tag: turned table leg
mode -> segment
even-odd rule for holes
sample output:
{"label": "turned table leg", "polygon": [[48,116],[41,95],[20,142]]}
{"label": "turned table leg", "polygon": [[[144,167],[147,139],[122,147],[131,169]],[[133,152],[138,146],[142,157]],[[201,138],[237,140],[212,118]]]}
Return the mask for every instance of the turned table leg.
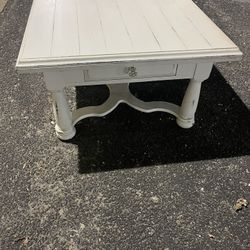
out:
{"label": "turned table leg", "polygon": [[55,119],[56,124],[55,127],[56,133],[59,139],[64,140],[68,140],[74,137],[74,136],[76,132],[72,119],[72,113],[69,108],[68,104],[64,90],[65,85],[66,87],[65,81],[62,74],[55,72],[45,72],[44,74],[44,78],[48,91],[50,91],[52,95],[53,107],[53,111]]}
{"label": "turned table leg", "polygon": [[66,140],[73,138],[76,132],[74,125],[73,127],[72,118],[72,114],[69,109],[65,94],[63,89],[55,91],[51,91],[52,95],[53,103],[53,111],[55,118],[56,123],[55,127],[56,133],[59,139]]}
{"label": "turned table leg", "polygon": [[202,64],[198,64],[193,78],[190,81],[184,96],[180,109],[177,120],[177,123],[180,127],[185,128],[190,128],[194,125],[195,121],[195,113],[198,105],[201,87],[201,83],[209,77],[212,68],[212,64],[210,63],[204,63]]}
{"label": "turned table leg", "polygon": [[201,82],[195,79],[191,79],[187,89],[180,108],[179,115],[177,119],[177,123],[180,127],[185,128],[190,128],[193,126],[194,122],[194,117],[198,104],[201,86]]}

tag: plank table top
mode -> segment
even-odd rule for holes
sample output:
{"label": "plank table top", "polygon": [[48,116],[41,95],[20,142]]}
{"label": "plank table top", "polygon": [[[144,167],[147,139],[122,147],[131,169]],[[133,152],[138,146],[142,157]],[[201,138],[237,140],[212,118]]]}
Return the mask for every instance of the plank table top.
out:
{"label": "plank table top", "polygon": [[84,65],[90,63],[110,62],[138,60],[151,60],[155,59],[170,60],[206,59],[215,62],[220,61],[239,60],[242,54],[238,48],[203,12],[190,0],[34,0],[16,66],[19,71],[42,71],[47,68],[77,65]]}

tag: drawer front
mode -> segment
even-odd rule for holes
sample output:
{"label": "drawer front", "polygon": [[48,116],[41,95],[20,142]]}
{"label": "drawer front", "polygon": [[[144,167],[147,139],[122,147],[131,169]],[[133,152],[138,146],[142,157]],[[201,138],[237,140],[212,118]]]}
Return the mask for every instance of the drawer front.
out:
{"label": "drawer front", "polygon": [[149,78],[158,77],[175,76],[177,71],[177,64],[167,64],[163,62],[148,62],[146,63],[130,63],[122,64],[116,63],[118,64],[100,65],[94,65],[84,71],[84,77],[86,82],[95,81],[111,80],[128,79],[132,79]]}

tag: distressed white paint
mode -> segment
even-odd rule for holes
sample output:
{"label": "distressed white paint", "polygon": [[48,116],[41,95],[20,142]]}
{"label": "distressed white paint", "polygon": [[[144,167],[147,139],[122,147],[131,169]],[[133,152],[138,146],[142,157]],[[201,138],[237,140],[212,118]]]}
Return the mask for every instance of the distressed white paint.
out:
{"label": "distressed white paint", "polygon": [[[177,124],[183,128],[189,128],[193,126],[194,122],[194,118],[199,99],[201,85],[202,81],[208,78],[212,68],[213,63],[202,63],[194,65],[190,64],[170,65],[160,63],[155,65],[160,69],[154,70],[154,67],[146,67],[151,63],[140,63],[138,64],[133,64],[133,72],[137,71],[136,65],[141,66],[142,73],[138,74],[132,74],[130,77],[130,72],[119,71],[119,66],[115,65],[93,66],[89,68],[94,71],[90,76],[88,70],[83,73],[82,71],[50,72],[44,73],[47,87],[52,93],[54,104],[53,104],[56,121],[56,132],[58,137],[63,140],[67,140],[71,138],[75,135],[75,130],[74,125],[82,119],[95,116],[103,116],[109,113],[117,107],[121,103],[125,103],[138,110],[146,113],[160,111],[169,113],[177,117]],[[132,95],[129,90],[129,83],[121,83],[121,81],[134,82],[135,78],[139,81],[143,80],[148,81],[154,79],[155,73],[160,74],[160,79],[169,79],[186,78],[192,78],[187,89],[181,106],[166,102],[157,101],[151,102],[145,102]],[[101,105],[81,108],[76,110],[71,113],[69,110],[63,88],[73,82],[78,86],[81,81],[85,85],[91,84],[91,80],[105,80],[109,83],[111,78],[113,84],[108,84],[110,92],[109,98]],[[164,65],[166,69],[165,77],[163,73]],[[101,82],[94,82],[97,84],[101,84]],[[93,73],[94,79],[91,78]]]}
{"label": "distressed white paint", "polygon": [[202,81],[206,80],[209,76],[213,65],[208,63],[204,63],[206,64],[198,64],[194,73],[194,75],[192,79],[191,79],[182,102],[177,118],[177,124],[182,127],[184,128],[188,128],[192,127],[195,121],[195,117],[194,117],[198,104],[200,93],[201,85]]}
{"label": "distressed white paint", "polygon": [[66,140],[70,139],[75,135],[76,131],[74,127],[73,126],[72,119],[72,115],[69,109],[68,104],[66,100],[64,91],[62,89],[57,91],[52,91],[53,108],[53,112],[55,117],[56,124],[55,128],[57,136],[62,139]]}
{"label": "distressed white paint", "polygon": [[238,48],[191,0],[34,0],[31,13],[17,63],[16,69],[30,71],[35,70],[42,71],[46,68],[58,66],[79,65],[102,62],[161,59],[173,60],[178,59],[202,59],[217,61],[238,60],[241,54]]}
{"label": "distressed white paint", "polygon": [[[20,72],[43,72],[47,89],[52,92],[54,112],[56,121],[56,131],[59,138],[66,140],[72,138],[75,133],[74,125],[81,119],[92,116],[102,116],[112,111],[119,103],[123,102],[138,110],[145,112],[162,111],[170,113],[177,117],[177,124],[184,128],[190,128],[194,123],[194,118],[198,103],[201,84],[209,76],[213,63],[226,61],[239,60],[242,54],[238,48],[191,0],[34,0],[16,66]],[[129,91],[128,84],[134,82],[154,81],[158,80],[181,79],[191,79],[180,107],[174,104],[162,102],[144,102],[134,97]],[[110,96],[104,104],[96,107],[87,107],[71,112],[69,109],[63,88],[67,86],[86,85],[94,85],[96,84],[108,84]]]}
{"label": "distressed white paint", "polygon": [[101,105],[97,106],[93,106],[81,108],[73,112],[73,124],[75,124],[82,119],[89,117],[96,116],[103,116],[109,113],[115,109],[120,103],[125,103],[139,111],[148,113],[157,111],[166,112],[178,117],[179,111],[179,106],[174,104],[160,101],[146,102],[140,100],[131,94],[129,90],[129,84],[122,84],[108,85],[109,90],[110,94],[109,98]]}

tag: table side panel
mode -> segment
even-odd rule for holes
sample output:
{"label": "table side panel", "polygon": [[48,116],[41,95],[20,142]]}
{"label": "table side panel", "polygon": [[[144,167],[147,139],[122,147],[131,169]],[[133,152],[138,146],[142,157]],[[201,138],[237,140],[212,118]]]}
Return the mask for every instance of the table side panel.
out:
{"label": "table side panel", "polygon": [[[129,82],[134,82],[155,81],[159,80],[182,79],[191,79],[194,75],[196,67],[196,63],[188,63],[170,64],[167,62],[157,62],[151,63],[145,62],[143,63],[129,64],[119,63],[113,64],[93,65],[65,71],[61,71],[45,72],[44,73],[50,80],[50,84],[49,88],[61,88],[67,86],[90,85],[94,85],[111,84]],[[130,66],[134,66],[138,73],[136,77],[129,77],[125,69]]]}

